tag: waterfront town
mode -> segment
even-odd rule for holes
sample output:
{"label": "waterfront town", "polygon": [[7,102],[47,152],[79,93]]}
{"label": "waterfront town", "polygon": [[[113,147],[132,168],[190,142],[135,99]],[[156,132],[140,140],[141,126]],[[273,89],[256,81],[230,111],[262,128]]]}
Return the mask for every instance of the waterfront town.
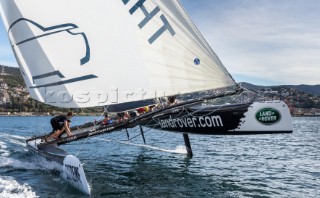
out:
{"label": "waterfront town", "polygon": [[[67,110],[65,109],[59,108],[47,105],[37,101],[31,98],[26,88],[20,72],[18,68],[3,66],[0,65],[0,115],[20,115],[24,116],[41,115],[53,115]],[[313,93],[309,92],[307,88],[305,92],[294,88],[294,86],[256,86],[246,83],[242,83],[242,86],[254,92],[268,100],[282,100],[288,105],[292,115],[295,116],[320,116],[320,91]],[[104,110],[100,107],[95,108],[77,109],[76,112],[80,115],[92,115],[101,113]]]}
{"label": "waterfront town", "polygon": [[313,95],[308,93],[300,92],[292,88],[288,88],[279,86],[280,87],[264,88],[258,91],[258,93],[263,96],[270,99],[275,100],[281,100],[285,102],[289,107],[290,111],[293,116],[320,116],[320,96]]}

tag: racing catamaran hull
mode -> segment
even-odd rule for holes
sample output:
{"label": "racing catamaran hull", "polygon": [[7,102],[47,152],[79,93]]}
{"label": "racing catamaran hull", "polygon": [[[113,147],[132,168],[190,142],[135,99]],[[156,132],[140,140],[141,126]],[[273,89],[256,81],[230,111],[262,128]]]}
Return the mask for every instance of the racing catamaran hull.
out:
{"label": "racing catamaran hull", "polygon": [[37,145],[41,142],[41,137],[30,139],[26,140],[28,149],[41,157],[54,166],[54,169],[60,172],[60,176],[65,180],[72,186],[86,194],[90,195],[90,187],[86,179],[85,173],[82,165],[78,158],[74,156],[69,154],[54,144],[45,146],[40,148],[39,149]]}
{"label": "racing catamaran hull", "polygon": [[262,134],[285,133],[292,133],[293,130],[291,116],[287,105],[283,102],[278,101],[276,102],[255,102],[251,104],[237,104],[213,105],[198,105],[190,107],[184,107],[174,108],[156,115],[150,120],[143,122],[141,125],[152,128],[168,131],[194,134],[205,135],[239,135]]}

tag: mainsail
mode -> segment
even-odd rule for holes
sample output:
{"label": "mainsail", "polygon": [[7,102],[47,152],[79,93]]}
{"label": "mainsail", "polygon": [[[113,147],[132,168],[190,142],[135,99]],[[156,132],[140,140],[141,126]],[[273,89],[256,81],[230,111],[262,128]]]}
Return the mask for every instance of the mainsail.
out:
{"label": "mainsail", "polygon": [[125,103],[179,94],[191,93],[220,88],[234,86],[235,82],[183,9],[178,0],[70,0],[66,1],[62,0],[0,0],[0,10],[3,21],[7,29],[8,36],[30,94],[36,100],[55,106],[73,108],[83,107],[102,106],[118,103]]}

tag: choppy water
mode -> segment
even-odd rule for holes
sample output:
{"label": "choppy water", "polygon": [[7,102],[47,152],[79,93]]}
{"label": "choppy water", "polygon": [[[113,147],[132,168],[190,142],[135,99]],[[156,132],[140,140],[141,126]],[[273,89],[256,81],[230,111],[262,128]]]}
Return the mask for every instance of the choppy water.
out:
{"label": "choppy water", "polygon": [[[294,134],[247,136],[190,136],[194,154],[192,159],[187,158],[182,135],[151,130],[146,133],[147,146],[143,146],[141,136],[129,143],[119,141],[126,140],[126,132],[121,132],[90,139],[63,146],[65,150],[77,156],[84,164],[85,171],[92,190],[92,197],[320,197],[320,117],[312,118],[293,118]],[[49,117],[0,117],[0,197],[87,197],[67,184],[55,173],[46,171],[38,165],[36,156],[28,152],[25,143],[25,139],[35,134],[40,134],[44,131],[50,131]],[[74,117],[73,124],[91,121],[93,117]],[[132,137],[138,134],[138,130],[133,129],[129,132]]]}

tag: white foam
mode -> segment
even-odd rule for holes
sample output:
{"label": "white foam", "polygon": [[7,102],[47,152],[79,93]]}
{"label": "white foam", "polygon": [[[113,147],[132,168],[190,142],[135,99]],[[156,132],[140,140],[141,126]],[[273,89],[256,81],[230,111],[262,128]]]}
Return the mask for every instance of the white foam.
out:
{"label": "white foam", "polygon": [[[1,155],[3,157],[8,157],[10,154],[10,152],[2,152]],[[1,153],[1,149],[0,151]]]}
{"label": "white foam", "polygon": [[35,161],[37,161],[37,165],[40,167],[42,168],[40,169],[47,170],[57,170],[61,172],[62,170],[62,165],[58,163],[53,161],[49,161],[43,157],[39,156],[36,156],[37,160]]}
{"label": "white foam", "polygon": [[176,150],[173,150],[174,153],[185,154],[187,154],[187,150],[185,146],[179,145],[181,146],[178,146],[174,149]]}
{"label": "white foam", "polygon": [[[5,157],[3,152],[0,157],[0,168],[3,167],[11,167],[16,169],[35,170],[61,170],[61,164],[60,164],[56,162],[47,161],[45,158],[36,155],[28,159],[31,161],[22,161],[17,159]],[[0,152],[1,154],[1,149]]]}
{"label": "white foam", "polygon": [[[171,153],[183,154],[187,154],[187,151],[185,146],[178,146],[174,149],[166,149],[158,147],[148,145],[138,144],[128,143],[128,144],[137,146],[142,147],[149,148],[155,150]],[[121,142],[124,143],[126,142]]]}
{"label": "white foam", "polygon": [[17,135],[9,135],[8,133],[9,136],[15,139],[20,140],[26,140],[26,137],[21,136]]}
{"label": "white foam", "polygon": [[7,142],[10,142],[16,145],[19,145],[25,147],[26,145],[24,139],[25,141],[25,137],[20,136],[16,135],[4,134],[0,134],[1,140],[2,140],[6,142],[2,142],[0,142],[0,149],[6,149],[7,147],[6,143],[4,143]]}
{"label": "white foam", "polygon": [[30,162],[25,162],[15,159],[8,158],[4,157],[0,157],[0,167],[12,167],[16,169],[20,169],[33,170],[37,170],[42,169],[36,163]]}
{"label": "white foam", "polygon": [[7,167],[11,165],[9,164],[11,164],[13,160],[8,158],[0,157],[0,167]]}
{"label": "white foam", "polygon": [[[5,157],[11,156],[10,155],[13,149],[13,152],[19,150],[20,150],[26,147],[26,145],[24,141],[25,139],[26,138],[21,136],[15,135],[13,135],[0,133],[0,139],[3,141],[0,141],[0,156]],[[10,149],[7,148],[10,147]],[[13,144],[10,144],[11,143]],[[11,146],[8,146],[9,145]],[[11,152],[10,151],[11,149]]]}
{"label": "white foam", "polygon": [[178,146],[174,149],[166,149],[149,145],[141,144],[137,144],[126,141],[117,141],[105,139],[99,138],[95,138],[95,139],[104,141],[109,142],[115,142],[123,144],[135,146],[147,148],[160,151],[172,153],[183,154],[187,154],[187,150],[185,146],[181,146],[181,145]]}
{"label": "white foam", "polygon": [[25,141],[26,139],[27,138],[22,136],[16,135],[15,135],[4,133],[0,133],[0,135],[1,139],[5,139],[12,140],[12,139],[16,140]]}
{"label": "white foam", "polygon": [[9,139],[10,142],[17,145],[26,146],[26,143],[25,142],[18,139],[19,140],[15,139]]}
{"label": "white foam", "polygon": [[0,156],[1,156],[5,157],[10,155],[10,153],[7,149],[6,151],[7,147],[7,146],[5,142],[0,142]]}
{"label": "white foam", "polygon": [[8,148],[7,147],[5,142],[0,142],[0,148],[4,149]]}
{"label": "white foam", "polygon": [[0,197],[3,198],[17,198],[26,197],[30,198],[39,197],[33,192],[31,187],[26,184],[20,184],[11,177],[5,176],[4,177],[0,177]]}

